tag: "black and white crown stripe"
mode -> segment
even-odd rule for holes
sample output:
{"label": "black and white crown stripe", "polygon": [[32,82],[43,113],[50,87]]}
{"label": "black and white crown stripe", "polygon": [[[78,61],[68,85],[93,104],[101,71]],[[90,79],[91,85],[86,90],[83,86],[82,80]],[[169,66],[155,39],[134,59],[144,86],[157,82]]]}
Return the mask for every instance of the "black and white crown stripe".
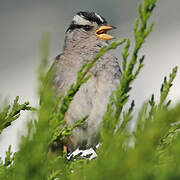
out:
{"label": "black and white crown stripe", "polygon": [[76,16],[80,16],[81,17],[85,20],[88,20],[90,22],[95,22],[99,25],[102,24],[107,23],[105,19],[103,17],[96,13],[92,12],[80,12],[76,14]]}
{"label": "black and white crown stripe", "polygon": [[104,24],[108,23],[107,22],[103,17],[96,13],[92,12],[86,12],[80,11],[82,12],[78,12],[74,17],[71,24],[70,25],[66,32],[70,30],[72,30],[77,28],[81,28],[85,26],[91,26],[92,22],[95,22],[99,25]]}
{"label": "black and white crown stripe", "polygon": [[99,18],[102,23],[104,23],[106,20],[98,14],[96,13],[95,12],[95,16]]}
{"label": "black and white crown stripe", "polygon": [[76,14],[73,19],[72,23],[74,24],[81,25],[91,25],[91,22],[90,21],[85,19],[85,18],[80,15]]}

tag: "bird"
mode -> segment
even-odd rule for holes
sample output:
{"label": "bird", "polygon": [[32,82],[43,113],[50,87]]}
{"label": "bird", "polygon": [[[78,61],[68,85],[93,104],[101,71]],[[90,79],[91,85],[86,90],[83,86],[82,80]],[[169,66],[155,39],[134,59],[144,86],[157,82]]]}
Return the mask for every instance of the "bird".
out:
{"label": "bird", "polygon": [[[99,142],[99,131],[103,115],[106,111],[110,96],[117,88],[120,83],[121,71],[118,59],[107,52],[101,57],[98,60],[90,71],[92,74],[91,78],[81,86],[71,102],[64,118],[67,125],[69,127],[75,124],[78,120],[82,119],[87,115],[89,116],[81,127],[76,127],[72,132],[72,133],[65,143],[70,153],[77,149],[82,150],[96,147]],[[102,46],[107,47],[110,39],[111,40],[115,38],[107,33],[108,31],[116,28],[108,24],[104,17],[95,12],[81,11],[75,14],[65,34],[65,38],[63,52],[56,57],[51,67],[54,71],[53,80],[53,84],[57,96],[65,96],[71,85],[76,82],[77,77],[77,73],[84,63],[90,62],[94,58],[101,48]]]}

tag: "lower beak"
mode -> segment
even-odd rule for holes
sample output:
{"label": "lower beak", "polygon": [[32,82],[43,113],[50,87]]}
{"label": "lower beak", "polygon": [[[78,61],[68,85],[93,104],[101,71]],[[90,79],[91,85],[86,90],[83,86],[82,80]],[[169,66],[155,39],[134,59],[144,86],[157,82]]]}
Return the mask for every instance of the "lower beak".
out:
{"label": "lower beak", "polygon": [[101,26],[96,30],[95,35],[100,38],[105,40],[109,40],[114,39],[114,37],[110,35],[106,34],[109,30],[116,29],[115,27],[108,25],[103,25]]}

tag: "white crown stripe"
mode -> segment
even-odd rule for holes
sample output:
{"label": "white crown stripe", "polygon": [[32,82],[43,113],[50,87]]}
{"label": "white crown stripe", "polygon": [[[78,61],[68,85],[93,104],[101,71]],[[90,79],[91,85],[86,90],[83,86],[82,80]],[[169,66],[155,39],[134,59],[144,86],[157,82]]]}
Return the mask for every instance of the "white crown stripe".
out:
{"label": "white crown stripe", "polygon": [[102,23],[104,22],[104,21],[101,16],[96,13],[94,14],[99,18]]}
{"label": "white crown stripe", "polygon": [[79,15],[75,15],[73,19],[73,20],[76,24],[83,25],[90,25],[91,23],[91,22],[83,18]]}

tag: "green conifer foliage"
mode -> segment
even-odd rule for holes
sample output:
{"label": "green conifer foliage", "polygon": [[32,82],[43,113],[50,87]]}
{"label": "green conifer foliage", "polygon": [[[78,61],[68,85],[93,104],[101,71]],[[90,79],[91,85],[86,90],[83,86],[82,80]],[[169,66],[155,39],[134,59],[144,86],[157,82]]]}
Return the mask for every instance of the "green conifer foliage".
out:
{"label": "green conifer foliage", "polygon": [[[144,0],[144,4],[139,4],[138,8],[139,18],[135,21],[134,28],[134,43],[129,39],[123,39],[117,42],[113,42],[107,47],[102,47],[96,56],[91,62],[84,64],[78,72],[76,84],[72,84],[65,97],[56,97],[51,83],[52,79],[53,71],[48,71],[49,36],[46,34],[43,38],[41,45],[41,59],[38,71],[39,79],[39,89],[40,105],[38,109],[32,108],[28,103],[18,104],[18,96],[14,101],[13,107],[7,106],[0,111],[0,133],[15,120],[19,118],[21,110],[31,110],[36,116],[29,120],[27,126],[27,135],[22,137],[19,146],[18,152],[12,153],[10,145],[4,160],[0,160],[0,179],[7,180],[53,180],[57,179],[61,180],[88,180],[121,179],[126,180],[155,179],[180,179],[180,103],[174,106],[170,106],[171,101],[167,99],[170,89],[177,73],[177,66],[173,69],[169,76],[169,78],[165,77],[161,87],[159,100],[155,102],[154,93],[149,101],[143,104],[136,116],[134,111],[135,103],[133,100],[128,110],[124,108],[129,99],[132,84],[143,68],[145,56],[139,57],[139,52],[146,39],[153,27],[153,22],[149,25],[148,21],[156,5],[156,0]],[[63,142],[71,133],[74,128],[83,125],[84,121],[88,118],[88,114],[82,119],[78,120],[73,126],[69,127],[64,123],[64,117],[74,96],[82,85],[88,81],[91,77],[90,70],[103,54],[112,49],[116,48],[124,43],[124,48],[121,53],[123,61],[121,66],[122,70],[121,83],[115,92],[111,95],[106,113],[104,114],[100,130],[100,144],[97,150],[97,157],[93,159],[89,159],[90,155],[82,157],[80,153],[75,156],[67,157],[66,153],[62,151],[62,146]],[[52,147],[55,143],[59,149],[56,153],[52,152]],[[133,130],[128,126],[135,121]],[[129,52],[132,47],[133,53]]]}

